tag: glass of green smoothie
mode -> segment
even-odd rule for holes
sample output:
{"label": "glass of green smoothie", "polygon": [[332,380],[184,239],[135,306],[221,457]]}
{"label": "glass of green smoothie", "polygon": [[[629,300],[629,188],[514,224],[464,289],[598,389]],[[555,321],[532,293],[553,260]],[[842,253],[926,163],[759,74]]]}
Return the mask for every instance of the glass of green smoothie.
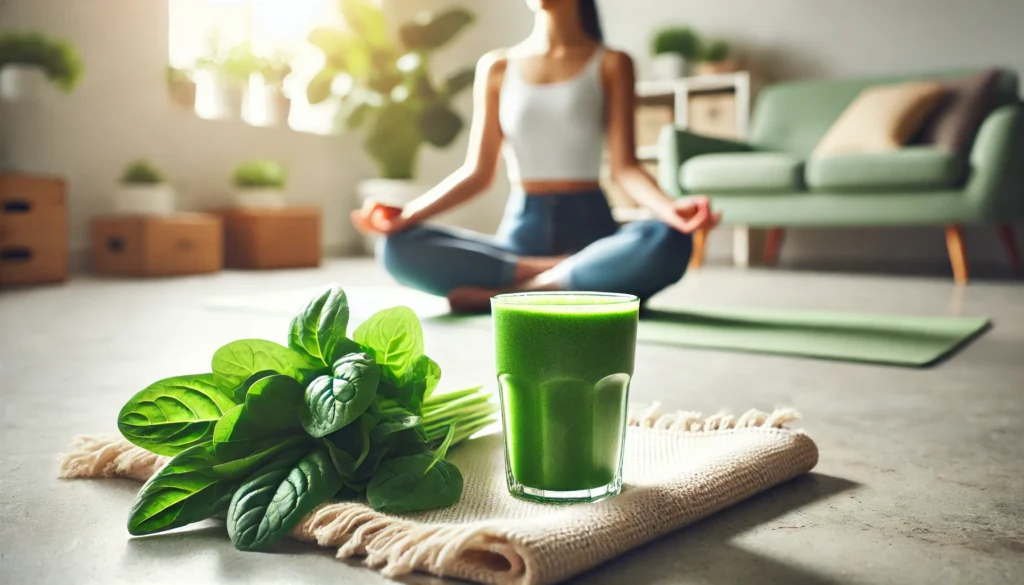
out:
{"label": "glass of green smoothie", "polygon": [[628,390],[634,367],[639,300],[633,295],[581,292],[536,292],[499,295],[492,299],[497,369],[503,419],[507,483],[511,495],[544,502],[590,502],[619,494],[622,483],[622,455],[624,446]]}

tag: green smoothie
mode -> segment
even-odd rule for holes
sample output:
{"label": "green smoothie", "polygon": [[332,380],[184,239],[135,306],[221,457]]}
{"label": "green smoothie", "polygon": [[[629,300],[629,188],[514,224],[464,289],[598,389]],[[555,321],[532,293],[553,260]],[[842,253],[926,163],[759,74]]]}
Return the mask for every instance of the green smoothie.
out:
{"label": "green smoothie", "polygon": [[581,492],[563,499],[590,499],[585,491],[609,488],[594,497],[617,494],[621,484],[621,461],[629,383],[633,373],[639,303],[634,296],[591,293],[528,293],[495,297],[492,303],[496,346],[496,359],[503,414],[507,472],[511,492],[543,499],[561,499],[556,492]]}

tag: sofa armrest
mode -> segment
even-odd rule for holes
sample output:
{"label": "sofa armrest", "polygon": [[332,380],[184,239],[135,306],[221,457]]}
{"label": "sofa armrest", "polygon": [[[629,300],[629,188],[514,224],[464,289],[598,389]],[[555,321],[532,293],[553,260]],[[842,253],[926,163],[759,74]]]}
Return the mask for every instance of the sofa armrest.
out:
{"label": "sofa armrest", "polygon": [[1024,104],[1018,103],[999,107],[988,116],[980,128],[970,155],[971,174],[967,184],[967,195],[976,206],[982,218],[998,220],[1024,220]]}
{"label": "sofa armrest", "polygon": [[681,166],[690,158],[704,154],[751,151],[752,147],[745,143],[700,135],[670,125],[663,127],[659,135],[658,146],[658,183],[662,190],[671,197],[680,197],[684,195],[679,178]]}

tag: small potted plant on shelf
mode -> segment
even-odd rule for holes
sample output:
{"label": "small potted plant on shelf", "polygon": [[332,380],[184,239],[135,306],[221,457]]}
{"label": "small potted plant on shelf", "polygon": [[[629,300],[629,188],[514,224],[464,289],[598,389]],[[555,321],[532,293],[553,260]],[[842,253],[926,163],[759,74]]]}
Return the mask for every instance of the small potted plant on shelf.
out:
{"label": "small potted plant on shelf", "polygon": [[194,110],[196,101],[196,83],[190,70],[168,66],[167,73],[168,92],[173,102],[189,110]]}
{"label": "small potted plant on shelf", "polygon": [[291,99],[284,92],[285,79],[291,74],[292,70],[290,63],[292,57],[279,51],[273,56],[262,61],[260,70],[268,91],[268,108],[271,113],[272,124],[287,126],[291,108]]}
{"label": "small potted plant on shelf", "polygon": [[168,215],[174,212],[174,190],[165,180],[164,175],[149,162],[141,159],[129,163],[125,168],[122,174],[119,185],[114,194],[114,211],[119,214],[142,215]]}
{"label": "small potted plant on shelf", "polygon": [[43,95],[48,81],[65,93],[70,93],[80,80],[83,70],[81,59],[76,49],[70,43],[47,37],[39,32],[10,32],[0,36],[0,94],[5,99],[11,101],[36,101]]}
{"label": "small potted plant on shelf", "polygon": [[669,80],[687,76],[690,72],[690,65],[695,62],[700,52],[700,38],[694,30],[688,27],[675,26],[659,30],[652,39],[652,68],[656,78],[660,80]]}
{"label": "small potted plant on shelf", "polygon": [[698,74],[707,75],[730,73],[738,71],[740,67],[737,59],[731,56],[731,49],[728,43],[721,40],[717,40],[704,47],[701,52],[701,61],[697,67]]}
{"label": "small potted plant on shelf", "polygon": [[[360,197],[399,207],[425,191],[425,187],[415,181],[417,161],[422,147],[427,144],[440,148],[450,147],[464,127],[463,119],[453,107],[453,99],[473,85],[474,71],[472,66],[461,68],[437,83],[430,74],[428,55],[450,42],[474,20],[474,15],[465,9],[455,8],[433,13],[422,13],[398,28],[397,40],[390,32],[380,3],[364,0],[341,0],[342,13],[349,25],[346,30],[319,28],[310,32],[309,41],[323,52],[326,64],[307,86],[307,98],[312,105],[335,99],[339,104],[338,122],[343,131],[365,131],[364,148],[378,168],[379,178],[362,181],[356,188]],[[334,83],[340,77],[345,83]]]}
{"label": "small potted plant on shelf", "polygon": [[280,208],[285,206],[285,198],[284,191],[287,173],[283,165],[274,161],[263,159],[257,159],[242,163],[236,168],[233,178],[235,206],[245,208]]}

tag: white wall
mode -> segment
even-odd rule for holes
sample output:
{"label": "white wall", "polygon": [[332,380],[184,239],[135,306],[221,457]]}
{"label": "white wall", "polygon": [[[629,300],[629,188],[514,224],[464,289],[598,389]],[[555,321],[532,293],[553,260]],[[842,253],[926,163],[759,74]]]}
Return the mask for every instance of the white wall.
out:
{"label": "white wall", "polygon": [[252,127],[240,122],[202,120],[170,103],[164,81],[167,62],[167,0],[3,0],[0,4],[2,29],[39,29],[70,40],[80,49],[87,70],[80,84],[70,96],[59,96],[43,104],[1,104],[0,114],[0,168],[63,176],[69,179],[72,257],[80,261],[88,244],[88,218],[111,210],[110,193],[126,161],[145,156],[166,172],[180,194],[180,207],[187,210],[211,209],[229,202],[229,175],[238,161],[254,157],[269,157],[286,163],[290,170],[289,196],[297,203],[316,204],[324,208],[323,239],[327,251],[350,249],[359,242],[346,217],[355,200],[354,185],[358,179],[370,176],[373,171],[354,138],[317,136],[280,129]]}

